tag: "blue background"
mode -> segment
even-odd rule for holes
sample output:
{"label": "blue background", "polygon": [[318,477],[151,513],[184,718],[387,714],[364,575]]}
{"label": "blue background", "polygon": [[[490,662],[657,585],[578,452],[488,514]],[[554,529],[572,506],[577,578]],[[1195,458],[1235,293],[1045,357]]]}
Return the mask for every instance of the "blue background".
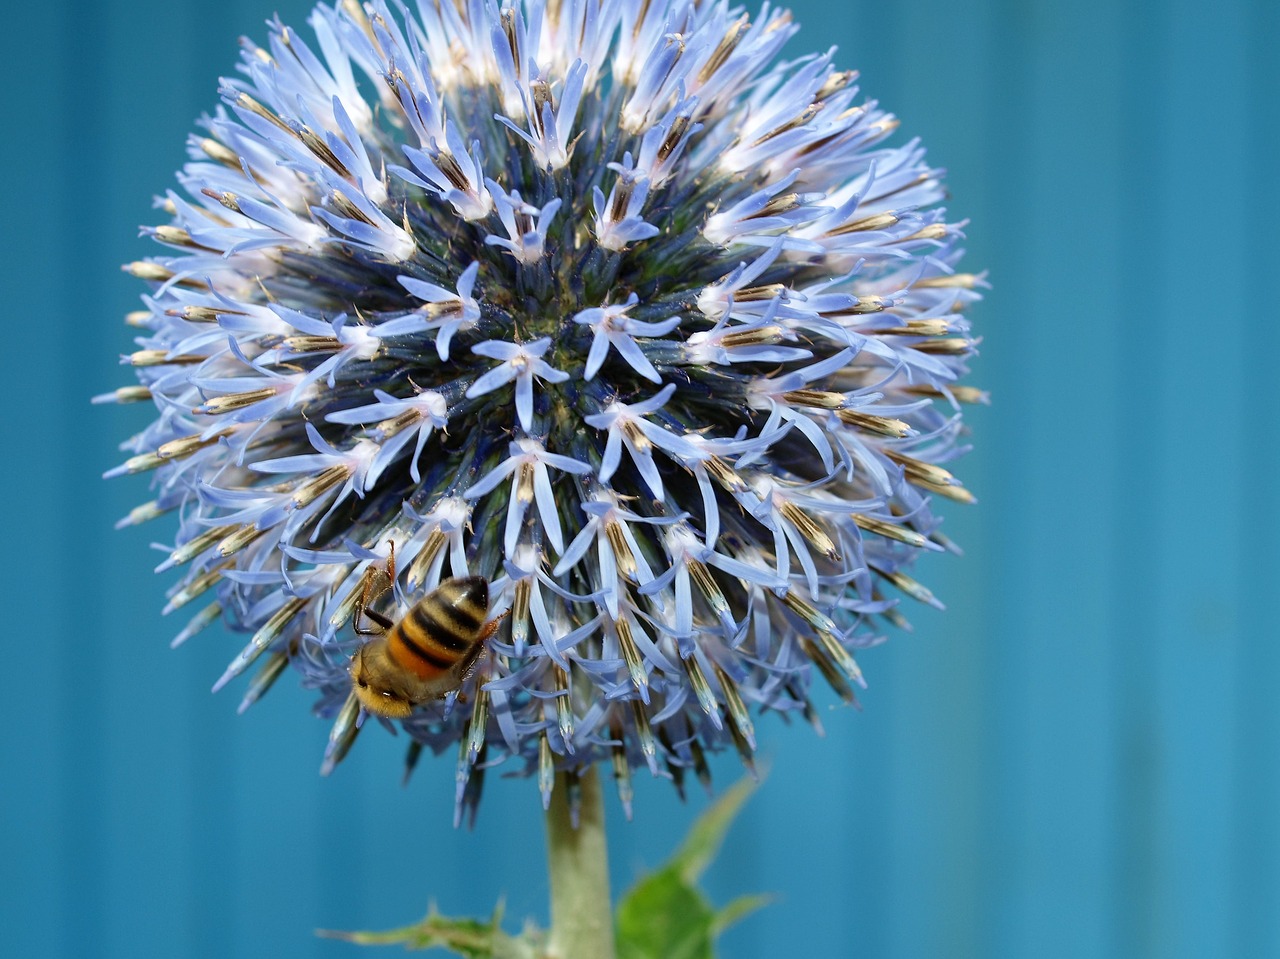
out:
{"label": "blue background", "polygon": [[[1065,0],[795,2],[804,29],[790,52],[840,43],[840,58],[949,171],[952,216],[972,218],[967,268],[990,268],[994,291],[973,315],[984,341],[973,381],[992,390],[994,405],[971,414],[977,449],[959,470],[982,503],[949,510],[948,530],[968,556],[927,561],[923,576],[951,609],[912,611],[917,630],[867,654],[865,711],[830,710],[826,740],[777,722],[759,724],[769,773],[706,880],[715,900],[767,889],[780,898],[724,939],[724,957],[1251,957],[1280,955],[1280,652],[1277,612],[1277,262],[1280,258],[1280,3]],[[149,541],[167,530],[112,531],[111,522],[145,497],[142,480],[99,481],[145,410],[88,406],[87,397],[128,382],[114,358],[131,347],[120,320],[142,288],[116,266],[151,251],[133,228],[157,220],[149,198],[169,185],[193,118],[214,105],[216,76],[232,70],[238,34],[264,35],[262,0],[62,0],[10,5],[3,24],[2,332],[5,675],[0,765],[0,954],[17,957],[351,957],[356,948],[312,937],[314,927],[382,928],[413,920],[433,896],[445,913],[484,912],[503,894],[511,920],[545,917],[544,841],[532,783],[491,780],[475,832],[450,829],[451,762],[425,762],[407,790],[399,787],[400,744],[369,734],[332,779],[316,776],[327,726],[309,715],[311,697],[290,681],[241,718],[235,694],[206,693],[240,643],[214,629],[172,653]],[[614,892],[665,857],[705,798],[680,807],[664,784],[639,781],[634,823],[610,800]],[[282,18],[301,26],[307,0],[279,0]],[[732,758],[716,766],[722,786],[739,775]]]}

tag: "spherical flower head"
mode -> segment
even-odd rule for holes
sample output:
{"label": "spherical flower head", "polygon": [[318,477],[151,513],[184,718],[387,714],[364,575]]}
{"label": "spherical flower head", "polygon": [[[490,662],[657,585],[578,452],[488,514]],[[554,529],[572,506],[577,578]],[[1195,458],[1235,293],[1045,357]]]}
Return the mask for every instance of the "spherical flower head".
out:
{"label": "spherical flower head", "polygon": [[944,549],[934,502],[972,498],[943,465],[960,453],[961,405],[983,397],[959,382],[974,346],[965,312],[982,278],[958,271],[960,225],[945,220],[941,179],[917,142],[890,143],[897,124],[824,55],[774,63],[796,28],[785,11],[685,0],[466,1],[406,8],[382,3],[319,5],[310,18],[314,41],[276,21],[264,48],[246,44],[238,75],[222,83],[223,106],[203,120],[175,189],[158,202],[170,221],[149,231],[167,251],[126,268],[149,283],[137,351],[123,357],[141,381],[103,399],[154,401],[158,418],[125,446],[134,454],[112,474],[154,470],[155,497],[124,522],[177,512],[180,526],[164,568],[184,567],[165,611],[208,600],[175,642],[220,618],[251,635],[216,687],[255,667],[242,703],[246,708],[291,666],[334,721],[324,768],[341,760],[367,717],[350,669],[397,671],[398,706],[370,714],[410,734],[410,765],[422,749],[458,751],[457,807],[473,810],[488,766],[535,775],[546,799],[555,773],[610,760],[627,803],[632,769],[643,766],[681,787],[688,770],[705,777],[705,752],[731,746],[752,762],[755,713],[799,712],[816,722],[809,695],[818,675],[850,702],[863,678],[855,656],[899,619],[898,595],[937,604],[908,571],[920,551]]}

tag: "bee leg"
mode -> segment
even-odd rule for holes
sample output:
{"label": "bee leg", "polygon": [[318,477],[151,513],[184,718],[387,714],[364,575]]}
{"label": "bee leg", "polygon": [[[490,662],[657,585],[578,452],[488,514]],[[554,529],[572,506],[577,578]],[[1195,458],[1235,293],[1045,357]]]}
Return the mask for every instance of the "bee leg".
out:
{"label": "bee leg", "polygon": [[[369,608],[369,591],[372,584],[372,578],[366,578],[361,597],[356,606],[353,629],[357,635],[376,635],[385,633],[393,624],[389,618]],[[380,629],[361,629],[361,621],[363,617],[367,617],[380,627]]]}
{"label": "bee leg", "polygon": [[396,579],[397,579],[397,572],[395,548],[395,543],[394,539],[389,539],[389,546],[390,550],[385,572],[388,584],[387,588],[392,592],[393,602],[399,602],[402,597],[398,591]]}
{"label": "bee leg", "polygon": [[[454,668],[460,680],[464,681],[471,676],[480,658],[487,651],[485,643],[496,631],[504,618],[510,613],[508,609],[482,627],[475,642],[463,658]],[[460,691],[458,700],[465,702],[467,697]]]}
{"label": "bee leg", "polygon": [[504,619],[509,615],[510,609],[504,611],[494,619],[488,622],[482,627],[477,640],[477,648],[495,633]]}
{"label": "bee leg", "polygon": [[[381,569],[377,566],[371,566],[365,575],[365,584],[360,593],[360,599],[356,604],[356,634],[362,636],[383,633],[392,627],[392,621],[369,608],[370,599],[369,594],[375,580],[380,580],[380,576],[389,576],[388,585],[378,584],[378,590],[372,598],[377,599],[389,589],[396,590],[396,540],[392,540],[392,557],[387,568]],[[366,616],[380,626],[381,630],[371,630],[361,629],[360,622],[362,616]]]}
{"label": "bee leg", "polygon": [[[354,631],[359,635],[383,635],[393,626],[393,621],[384,615],[375,611],[361,606],[356,617]],[[360,624],[360,615],[362,615],[373,621],[380,628],[376,629],[361,629]]]}
{"label": "bee leg", "polygon": [[[479,659],[486,651],[483,641],[477,641],[466,654],[462,660],[454,667],[457,676],[463,681],[469,678],[474,671]],[[459,698],[464,700],[460,692]]]}

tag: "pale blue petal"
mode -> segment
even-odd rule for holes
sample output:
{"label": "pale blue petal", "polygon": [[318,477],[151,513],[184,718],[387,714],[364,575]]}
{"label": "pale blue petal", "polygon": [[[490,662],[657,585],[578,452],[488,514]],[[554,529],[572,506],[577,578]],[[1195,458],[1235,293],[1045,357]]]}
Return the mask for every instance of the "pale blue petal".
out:
{"label": "pale blue petal", "polygon": [[504,363],[481,375],[468,389],[464,395],[468,398],[473,398],[484,395],[516,379],[518,374],[516,369],[509,364]]}
{"label": "pale blue petal", "polygon": [[631,367],[638,373],[655,384],[662,384],[662,378],[633,339],[626,336],[619,336],[614,342],[615,347]]}
{"label": "pale blue petal", "polygon": [[583,527],[570,543],[567,549],[562,552],[560,560],[553,570],[553,575],[560,576],[573,567],[585,554],[595,540],[598,532],[598,525],[593,521]]}
{"label": "pale blue petal", "polygon": [[535,469],[534,486],[534,493],[544,532],[557,554],[561,554],[564,548],[563,533],[561,527],[557,508],[547,469],[543,466]]}
{"label": "pale blue petal", "polygon": [[564,455],[547,452],[539,453],[539,459],[561,471],[582,475],[592,472],[592,467],[588,464]]}
{"label": "pale blue petal", "polygon": [[521,461],[520,457],[513,456],[506,459],[492,469],[474,484],[464,490],[463,496],[468,499],[474,499],[492,492],[504,479],[512,474],[520,465]]}
{"label": "pale blue petal", "polygon": [[504,549],[507,555],[513,555],[517,547],[520,533],[527,508],[527,504],[520,499],[516,494],[517,479],[513,479],[511,492],[509,496],[504,529]]}
{"label": "pale blue petal", "polygon": [[[616,429],[609,429],[605,452],[598,473],[598,478],[602,483],[607,482],[611,478],[621,462],[622,439],[621,432]],[[588,422],[592,418],[588,417]]]}
{"label": "pale blue petal", "polygon": [[517,378],[515,392],[515,403],[517,415],[522,428],[527,432],[532,429],[533,405],[533,381],[531,376],[525,375]]}
{"label": "pale blue petal", "polygon": [[608,353],[609,347],[609,339],[603,328],[597,328],[587,357],[584,373],[584,380],[591,381],[602,365]]}

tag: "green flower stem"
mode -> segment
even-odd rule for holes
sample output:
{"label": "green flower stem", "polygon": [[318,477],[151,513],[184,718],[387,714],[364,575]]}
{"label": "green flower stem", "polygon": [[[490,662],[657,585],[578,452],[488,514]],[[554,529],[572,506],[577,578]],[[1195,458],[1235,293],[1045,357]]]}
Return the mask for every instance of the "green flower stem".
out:
{"label": "green flower stem", "polygon": [[549,955],[555,959],[613,959],[615,952],[602,795],[599,779],[594,764],[580,778],[579,826],[574,828],[570,815],[569,786],[565,773],[557,773],[549,808],[546,815],[551,896],[551,927],[549,935]]}

